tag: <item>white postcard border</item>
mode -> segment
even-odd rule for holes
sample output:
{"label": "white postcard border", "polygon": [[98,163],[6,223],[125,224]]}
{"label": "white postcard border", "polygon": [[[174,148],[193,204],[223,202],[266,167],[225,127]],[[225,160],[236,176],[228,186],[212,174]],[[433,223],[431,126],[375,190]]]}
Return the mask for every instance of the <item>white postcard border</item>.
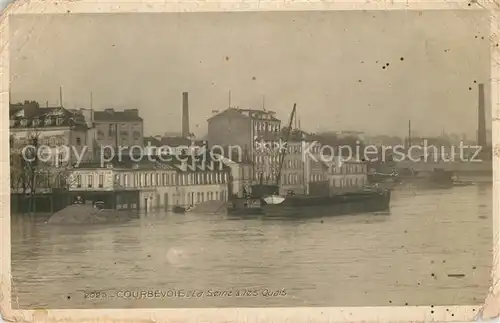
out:
{"label": "white postcard border", "polygon": [[[12,285],[11,275],[10,242],[9,154],[7,145],[1,145],[1,155],[0,183],[2,190],[0,197],[0,224],[2,241],[0,255],[1,262],[0,271],[0,308],[3,321],[57,321],[156,322],[310,322],[348,322],[371,321],[381,322],[476,321],[498,321],[500,317],[500,305],[499,288],[500,274],[498,270],[500,237],[499,232],[500,191],[500,176],[498,170],[500,159],[500,150],[498,142],[500,135],[500,90],[498,85],[500,78],[499,66],[500,62],[500,52],[499,41],[500,22],[498,9],[500,5],[492,1],[362,1],[353,0],[344,2],[322,1],[231,1],[189,0],[176,2],[162,1],[109,1],[102,2],[81,0],[67,1],[32,1],[20,0],[8,6],[1,17],[0,30],[1,57],[0,102],[8,112],[9,80],[9,15],[24,13],[52,13],[65,14],[88,13],[145,12],[193,12],[216,11],[264,11],[349,10],[487,10],[491,17],[491,69],[493,120],[492,132],[494,149],[493,170],[493,212],[494,254],[492,275],[494,283],[483,306],[435,306],[379,307],[339,307],[243,308],[199,309],[139,309],[59,310],[55,309],[19,310],[12,310],[10,297]],[[8,143],[9,127],[6,111],[2,116],[0,131],[0,141]]]}

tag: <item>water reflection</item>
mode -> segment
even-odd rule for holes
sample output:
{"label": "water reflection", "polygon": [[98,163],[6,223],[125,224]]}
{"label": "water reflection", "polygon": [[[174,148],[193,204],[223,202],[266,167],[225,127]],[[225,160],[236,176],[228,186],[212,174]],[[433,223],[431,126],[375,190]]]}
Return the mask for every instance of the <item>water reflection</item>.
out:
{"label": "water reflection", "polygon": [[[65,308],[251,306],[356,306],[440,304],[481,304],[489,286],[489,273],[492,258],[491,215],[491,185],[454,188],[450,190],[418,190],[414,188],[400,188],[394,192],[390,213],[366,214],[291,220],[259,218],[229,221],[222,216],[191,214],[184,215],[161,213],[141,214],[139,218],[126,224],[94,227],[61,227],[45,225],[43,218],[12,216],[12,269],[17,294],[22,307]],[[146,299],[84,299],[84,292],[98,289],[111,294],[119,290],[223,290],[244,288],[261,292],[255,297],[205,297],[194,299],[178,297]],[[269,297],[261,294],[265,290],[286,290],[286,296]],[[450,273],[465,274],[463,278],[448,277]]]}

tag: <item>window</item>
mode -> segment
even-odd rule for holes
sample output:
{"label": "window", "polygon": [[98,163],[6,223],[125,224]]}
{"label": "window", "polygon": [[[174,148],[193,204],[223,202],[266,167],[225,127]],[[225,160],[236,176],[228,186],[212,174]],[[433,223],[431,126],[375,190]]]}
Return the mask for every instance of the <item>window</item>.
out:
{"label": "window", "polygon": [[123,176],[123,186],[128,187],[128,176],[129,175],[125,174]]}
{"label": "window", "polygon": [[92,188],[93,186],[93,175],[88,175],[87,178],[87,186],[88,188]]}
{"label": "window", "polygon": [[108,130],[108,134],[109,136],[113,136],[115,132],[115,125],[111,124],[109,124]]}
{"label": "window", "polygon": [[99,188],[103,188],[104,179],[104,175],[99,175],[98,180],[98,186]]}
{"label": "window", "polygon": [[60,154],[59,152],[58,159],[58,165],[63,165],[63,164],[65,160],[65,154],[66,153],[62,152]]}
{"label": "window", "polygon": [[77,188],[81,188],[81,175],[76,175],[76,186]]}
{"label": "window", "polygon": [[63,121],[63,118],[58,117],[56,120],[56,125],[62,125]]}

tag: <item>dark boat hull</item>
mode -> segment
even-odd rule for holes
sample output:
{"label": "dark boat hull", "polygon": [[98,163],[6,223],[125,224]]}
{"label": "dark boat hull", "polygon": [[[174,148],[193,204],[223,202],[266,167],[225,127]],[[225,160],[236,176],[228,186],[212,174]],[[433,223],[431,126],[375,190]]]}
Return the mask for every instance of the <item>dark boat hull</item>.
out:
{"label": "dark boat hull", "polygon": [[264,214],[264,212],[263,208],[227,208],[227,214],[230,215],[242,216],[249,215],[259,215]]}
{"label": "dark boat hull", "polygon": [[391,195],[389,190],[382,192],[369,192],[346,194],[329,197],[305,197],[293,196],[287,197],[283,203],[275,205],[267,204],[263,205],[263,212],[266,217],[305,217],[328,216],[348,214],[366,213],[387,211],[390,207],[390,199]]}
{"label": "dark boat hull", "polygon": [[230,215],[242,216],[247,215],[259,215],[264,213],[262,207],[262,203],[260,199],[250,198],[237,198],[232,200],[232,206],[227,208],[227,214]]}
{"label": "dark boat hull", "polygon": [[176,206],[172,208],[173,213],[181,214],[184,214],[186,212],[186,208],[180,206]]}

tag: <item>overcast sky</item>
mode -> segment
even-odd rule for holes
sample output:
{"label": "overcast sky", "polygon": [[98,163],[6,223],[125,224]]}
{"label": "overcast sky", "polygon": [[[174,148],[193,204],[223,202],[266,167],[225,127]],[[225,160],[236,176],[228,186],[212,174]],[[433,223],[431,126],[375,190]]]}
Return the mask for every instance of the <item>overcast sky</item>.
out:
{"label": "overcast sky", "polygon": [[[408,119],[412,119],[413,128],[421,135],[439,134],[443,128],[447,132],[464,132],[473,139],[477,128],[477,86],[473,81],[488,83],[490,63],[487,14],[483,12],[461,11],[434,11],[348,12],[193,13],[76,15],[39,15],[11,17],[11,101],[36,100],[56,105],[59,99],[59,86],[63,87],[63,105],[69,108],[89,107],[91,91],[94,109],[115,108],[138,108],[145,121],[145,135],[159,134],[168,131],[181,131],[181,92],[189,91],[192,130],[198,135],[206,134],[206,120],[215,109],[224,110],[228,105],[228,94],[231,89],[232,105],[260,109],[265,95],[265,108],[276,111],[279,118],[286,122],[294,102],[298,103],[298,115],[305,130],[358,130],[370,133],[403,135],[407,133]],[[488,123],[491,111],[487,97]]]}

